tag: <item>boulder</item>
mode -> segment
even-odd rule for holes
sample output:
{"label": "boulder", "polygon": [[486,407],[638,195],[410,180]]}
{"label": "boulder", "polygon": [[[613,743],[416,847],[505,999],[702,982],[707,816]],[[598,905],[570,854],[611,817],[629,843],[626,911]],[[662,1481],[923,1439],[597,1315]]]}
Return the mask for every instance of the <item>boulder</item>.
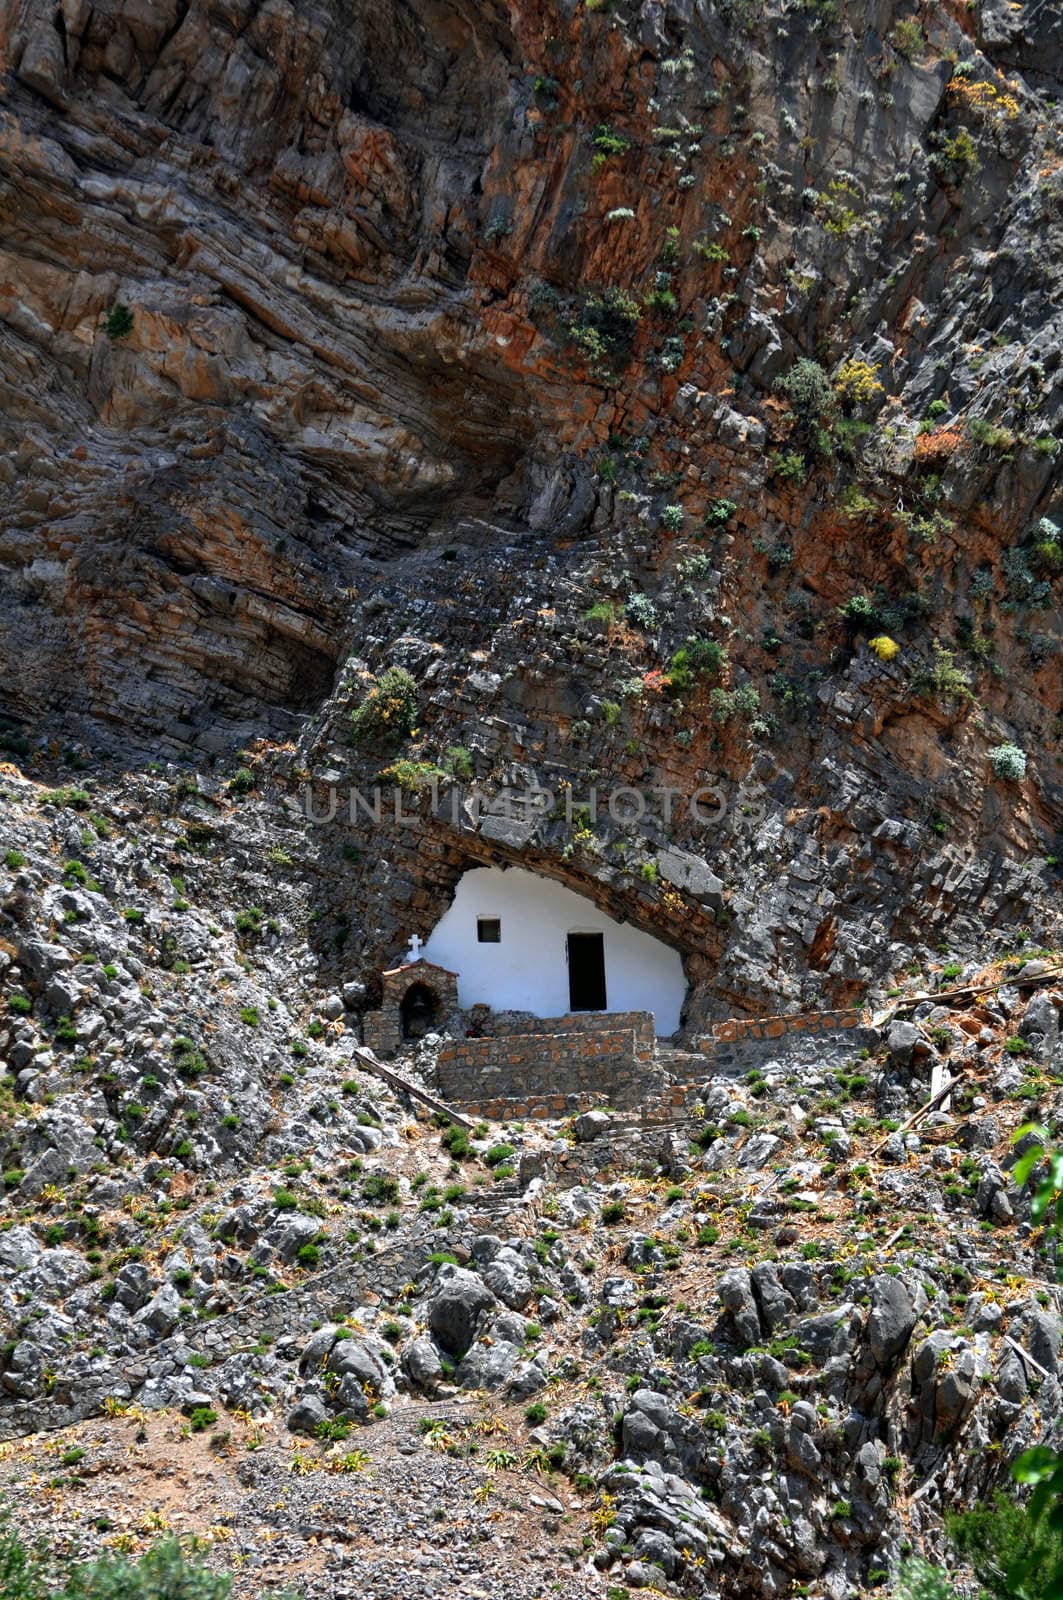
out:
{"label": "boulder", "polygon": [[881,1274],[873,1280],[871,1294],[871,1308],[867,1321],[867,1339],[874,1360],[880,1368],[887,1368],[899,1357],[906,1347],[916,1323],[916,1314],[908,1291],[902,1280]]}
{"label": "boulder", "polygon": [[445,1351],[456,1359],[462,1359],[472,1344],[484,1314],[495,1305],[495,1297],[479,1275],[467,1269],[444,1264],[439,1270],[436,1289],[430,1305],[428,1318],[430,1331]]}
{"label": "boulder", "polygon": [[724,1274],[720,1279],[717,1286],[718,1296],[729,1317],[736,1340],[743,1349],[760,1341],[762,1332],[749,1272],[744,1269],[735,1269]]}

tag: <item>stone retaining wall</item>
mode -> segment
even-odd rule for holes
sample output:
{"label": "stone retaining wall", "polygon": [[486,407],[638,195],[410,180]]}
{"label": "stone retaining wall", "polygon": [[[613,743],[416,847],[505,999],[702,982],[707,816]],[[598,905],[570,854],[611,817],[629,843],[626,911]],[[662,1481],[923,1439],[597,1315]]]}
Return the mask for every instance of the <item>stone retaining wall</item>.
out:
{"label": "stone retaining wall", "polygon": [[530,1117],[560,1117],[601,1103],[627,1109],[638,1105],[656,1085],[659,1074],[655,1072],[653,1021],[649,1013],[618,1013],[549,1019],[549,1031],[453,1041],[440,1050],[437,1069],[441,1097],[472,1115],[494,1120]]}
{"label": "stone retaining wall", "polygon": [[667,1051],[663,1063],[657,1059],[652,1016],[648,1013],[579,1013],[545,1021],[543,1033],[505,1031],[520,1025],[504,1023],[497,1036],[458,1040],[444,1046],[437,1059],[440,1097],[470,1115],[496,1121],[518,1118],[558,1118],[603,1105],[637,1112],[645,1127],[689,1118],[707,1080],[713,1076],[738,1077],[757,1067],[808,1052],[810,1057],[853,1055],[876,1039],[857,1010],[722,1020],[669,1068]]}
{"label": "stone retaining wall", "polygon": [[774,1040],[797,1034],[819,1034],[860,1027],[863,1015],[858,1009],[807,1013],[795,1013],[766,1017],[744,1018],[730,1018],[713,1024],[709,1033],[698,1038],[696,1048],[710,1051],[719,1042],[729,1042],[749,1039]]}

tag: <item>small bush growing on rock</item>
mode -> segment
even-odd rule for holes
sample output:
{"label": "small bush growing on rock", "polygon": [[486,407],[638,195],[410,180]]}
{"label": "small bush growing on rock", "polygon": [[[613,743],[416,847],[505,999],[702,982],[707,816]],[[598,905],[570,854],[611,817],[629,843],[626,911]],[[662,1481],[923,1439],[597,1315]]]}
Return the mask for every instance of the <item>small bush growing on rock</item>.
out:
{"label": "small bush growing on rock", "polygon": [[257,935],[261,930],[264,914],[260,907],[250,907],[237,913],[235,920],[235,927],[238,934],[246,936]]}
{"label": "small bush growing on rock", "polygon": [[185,1036],[178,1036],[173,1040],[172,1053],[178,1074],[187,1081],[191,1081],[203,1075],[207,1070],[207,1062],[192,1040]]}
{"label": "small bush growing on rock", "polygon": [[893,48],[909,62],[921,56],[926,48],[926,38],[922,28],[915,18],[907,17],[898,20],[888,37]]}
{"label": "small bush growing on rock", "polygon": [[443,763],[443,767],[449,775],[457,781],[464,782],[470,781],[474,775],[474,766],[471,754],[467,748],[462,746],[452,746],[447,749]]}
{"label": "small bush growing on rock", "polygon": [[414,794],[428,788],[447,778],[448,774],[441,766],[431,762],[402,759],[389,764],[378,773],[377,780],[381,784],[394,786],[408,794]]}
{"label": "small bush growing on rock", "polygon": [[726,652],[715,640],[699,637],[690,637],[682,647],[673,654],[668,671],[669,688],[678,693],[686,691],[700,678],[717,676],[726,664]]}
{"label": "small bush growing on rock", "polygon": [[603,623],[611,626],[619,620],[620,612],[616,604],[610,601],[603,600],[595,603],[585,613],[584,620],[597,623]]}
{"label": "small bush growing on rock", "polygon": [[7,868],[11,870],[18,870],[26,864],[26,858],[22,852],[14,848],[10,848],[6,850],[4,857],[4,863]]}
{"label": "small bush growing on rock", "polygon": [[208,1406],[198,1406],[193,1408],[189,1416],[189,1424],[192,1432],[200,1432],[205,1431],[214,1425],[218,1419],[218,1414],[214,1409]]}
{"label": "small bush growing on rock", "polygon": [[496,1167],[508,1161],[515,1153],[514,1147],[506,1143],[500,1143],[490,1147],[483,1155],[483,1160],[488,1166]]}
{"label": "small bush growing on rock", "polygon": [[799,485],[804,483],[808,476],[808,469],[803,455],[799,452],[777,452],[772,459],[772,467],[776,475],[785,482]]}
{"label": "small bush growing on rock", "polygon": [[672,532],[677,532],[683,527],[684,513],[682,506],[677,504],[669,504],[662,508],[660,515],[660,521],[663,527]]}
{"label": "small bush growing on rock", "polygon": [[647,631],[653,628],[657,621],[657,614],[655,605],[649,597],[640,593],[636,593],[629,596],[625,604],[625,616],[635,625]]}
{"label": "small bush growing on rock", "polygon": [[547,1408],[542,1402],[536,1401],[528,1405],[525,1410],[525,1418],[530,1424],[535,1425],[541,1424],[547,1418]]}
{"label": "small bush growing on rock", "polygon": [[256,778],[254,772],[249,767],[240,767],[229,782],[227,786],[230,793],[237,797],[243,797],[254,789],[256,785]]}
{"label": "small bush growing on rock", "polygon": [[748,719],[756,715],[760,708],[759,692],[754,684],[747,683],[730,690],[717,687],[712,690],[710,700],[713,722],[724,723],[734,718]]}
{"label": "small bush growing on rock", "polygon": [[834,391],[839,400],[850,405],[859,406],[867,403],[883,392],[883,385],[877,380],[878,366],[861,360],[850,359],[843,362],[834,377]]}
{"label": "small bush growing on rock", "polygon": [[592,372],[604,375],[625,364],[630,357],[632,341],[641,315],[641,309],[637,301],[616,286],[607,289],[603,294],[589,296],[580,308],[577,318],[567,326],[569,338],[586,360]]}
{"label": "small bush growing on rock", "polygon": [[798,427],[804,431],[814,430],[820,419],[831,414],[835,404],[834,391],[828,376],[819,363],[809,358],[802,358],[785,374],[776,380],[775,387],[789,399]]}
{"label": "small bush growing on rock", "polygon": [[721,498],[712,501],[706,510],[704,521],[706,526],[720,528],[725,527],[737,510],[737,504],[727,499]]}
{"label": "small bush growing on rock", "polygon": [[613,131],[608,125],[598,124],[592,136],[594,151],[591,163],[592,170],[597,171],[612,157],[622,156],[630,148],[630,141],[624,136]]}
{"label": "small bush growing on rock", "polygon": [[417,686],[410,673],[401,667],[390,667],[373,680],[361,704],[350,714],[355,740],[367,742],[399,739],[409,735],[416,725],[417,709]]}
{"label": "small bush growing on rock", "polygon": [[40,805],[52,805],[62,808],[68,808],[80,811],[87,810],[91,802],[90,796],[85,790],[73,788],[61,788],[44,792],[40,798]]}
{"label": "small bush growing on rock", "polygon": [[942,702],[962,703],[972,701],[974,696],[970,681],[963,669],[956,666],[954,653],[934,641],[933,646],[934,655],[933,664],[916,674],[913,685],[917,693],[934,697]]}
{"label": "small bush growing on rock", "polygon": [[623,1222],[626,1218],[626,1208],[622,1200],[614,1200],[606,1203],[601,1209],[600,1216],[603,1223],[607,1225],[613,1225]]}
{"label": "small bush growing on rock", "polygon": [[1007,781],[1021,782],[1026,776],[1027,758],[1022,748],[1010,743],[1004,743],[989,750],[988,756],[995,778]]}
{"label": "small bush growing on rock", "polygon": [[361,1195],[367,1202],[375,1204],[393,1204],[399,1197],[399,1184],[397,1179],[389,1173],[375,1172],[364,1177],[361,1186]]}
{"label": "small bush growing on rock", "polygon": [[980,167],[977,144],[968,129],[960,127],[954,135],[942,137],[937,150],[931,159],[935,169],[946,182],[960,183],[965,177],[975,175]]}
{"label": "small bush growing on rock", "polygon": [[32,1002],[28,996],[23,993],[15,992],[10,995],[7,1000],[7,1007],[11,1012],[21,1015],[28,1015],[32,1010]]}
{"label": "small bush growing on rock", "polygon": [[463,1160],[472,1152],[467,1131],[463,1128],[456,1124],[451,1124],[444,1131],[441,1137],[441,1144],[447,1149],[454,1160]]}
{"label": "small bush growing on rock", "polygon": [[108,338],[113,341],[120,340],[129,334],[134,326],[134,319],[132,313],[125,304],[118,302],[109,310],[104,323],[104,330]]}

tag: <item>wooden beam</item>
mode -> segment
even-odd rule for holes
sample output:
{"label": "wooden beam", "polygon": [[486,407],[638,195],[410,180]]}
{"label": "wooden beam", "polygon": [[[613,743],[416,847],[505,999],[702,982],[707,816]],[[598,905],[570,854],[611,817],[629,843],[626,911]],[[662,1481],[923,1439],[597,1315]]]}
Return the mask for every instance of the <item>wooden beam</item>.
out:
{"label": "wooden beam", "polygon": [[368,1071],[378,1076],[398,1092],[419,1100],[435,1111],[446,1115],[449,1120],[471,1131],[473,1125],[469,1120],[445,1104],[430,1095],[382,1064],[368,1047],[355,1045],[352,1050],[352,1059]]}

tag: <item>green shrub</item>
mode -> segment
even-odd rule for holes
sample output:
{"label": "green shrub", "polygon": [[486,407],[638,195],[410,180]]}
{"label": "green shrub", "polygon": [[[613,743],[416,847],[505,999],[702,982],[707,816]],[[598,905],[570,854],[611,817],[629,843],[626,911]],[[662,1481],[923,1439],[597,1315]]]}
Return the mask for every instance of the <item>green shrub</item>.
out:
{"label": "green shrub", "polygon": [[905,17],[897,21],[888,37],[894,49],[908,61],[921,56],[926,48],[926,38],[918,21],[912,17]]}
{"label": "green shrub", "polygon": [[601,1221],[607,1225],[614,1225],[626,1220],[626,1208],[624,1202],[620,1200],[607,1202],[601,1209],[600,1214]]}
{"label": "green shrub", "polygon": [[965,128],[960,128],[955,135],[942,137],[932,163],[944,179],[959,181],[968,176],[973,176],[979,171],[980,165],[977,146],[970,132]]}
{"label": "green shrub", "polygon": [[214,1409],[208,1406],[198,1406],[193,1408],[189,1415],[189,1424],[192,1432],[202,1432],[212,1427],[218,1421],[218,1414]]}
{"label": "green shrub", "polygon": [[1016,443],[1015,435],[1006,427],[995,423],[982,416],[975,416],[967,419],[967,433],[975,444],[1002,452],[1010,451]]}
{"label": "green shrub", "polygon": [[901,1569],[895,1593],[895,1600],[957,1600],[957,1592],[953,1587],[946,1573],[920,1559],[915,1559],[904,1564]]}
{"label": "green shrub", "polygon": [[450,746],[447,750],[443,763],[444,768],[449,775],[459,782],[468,782],[473,778],[475,770],[471,754],[468,749],[462,746]]}
{"label": "green shrub", "polygon": [[361,703],[351,715],[354,738],[364,742],[396,741],[408,736],[416,725],[418,704],[416,682],[406,668],[389,667],[373,680]]}
{"label": "green shrub", "polygon": [[831,417],[836,405],[834,390],[828,375],[819,363],[809,358],[800,358],[788,372],[775,381],[775,388],[786,396],[792,406],[797,430],[807,435],[814,435],[822,419]]}
{"label": "green shrub", "polygon": [[22,852],[14,848],[10,848],[6,850],[4,857],[4,863],[7,868],[11,870],[18,870],[26,864],[26,857]]}
{"label": "green shrub", "polygon": [[91,802],[91,797],[85,790],[74,788],[60,788],[43,793],[40,798],[41,805],[53,805],[58,807],[84,811],[88,809]]}
{"label": "green shrub", "polygon": [[657,614],[655,605],[649,597],[643,594],[636,593],[629,596],[625,604],[624,613],[628,620],[636,626],[648,631],[655,627],[657,620]]}
{"label": "green shrub", "polygon": [[469,1156],[471,1152],[471,1147],[467,1131],[457,1124],[450,1124],[444,1131],[441,1137],[441,1143],[455,1161],[461,1160]]}
{"label": "green shrub", "polygon": [[254,772],[249,767],[240,767],[229,782],[227,786],[230,793],[238,797],[243,797],[254,789],[256,785],[256,778]]}
{"label": "green shrub", "polygon": [[415,794],[436,784],[448,777],[448,773],[440,766],[432,762],[400,759],[383,768],[377,775],[377,783],[397,787],[405,794]]}
{"label": "green shrub", "polygon": [[1004,743],[989,750],[988,756],[995,778],[1007,781],[1020,782],[1026,777],[1027,759],[1025,752],[1019,747],[1010,743]]}
{"label": "green shrub", "polygon": [[399,1181],[389,1173],[375,1172],[364,1177],[361,1186],[361,1195],[367,1202],[375,1204],[393,1204],[399,1197]]}
{"label": "green shrub", "polygon": [[584,302],[575,320],[568,325],[568,334],[571,341],[585,358],[592,371],[605,376],[627,362],[641,313],[638,302],[619,288],[610,287],[602,293],[589,296]]}
{"label": "green shrub", "polygon": [[1058,1591],[1052,1581],[1063,1565],[1063,1530],[1053,1527],[1048,1517],[1033,1519],[1027,1509],[999,1491],[991,1505],[983,1504],[958,1515],[945,1517],[951,1544],[970,1566],[992,1600],[1050,1600]]}
{"label": "green shrub", "polygon": [[707,508],[704,519],[707,526],[720,528],[726,526],[736,511],[737,503],[722,498],[714,501]]}
{"label": "green shrub", "polygon": [[613,131],[608,125],[598,124],[592,136],[594,151],[591,163],[592,170],[596,171],[612,157],[621,157],[630,147],[630,141],[624,136]]}
{"label": "green shrub", "polygon": [[483,1155],[484,1163],[491,1167],[496,1167],[507,1162],[515,1153],[514,1146],[504,1143],[500,1143],[490,1147]]}
{"label": "green shrub", "polygon": [[189,1563],[183,1543],[172,1537],[131,1562],[122,1556],[105,1555],[90,1563],[72,1563],[69,1558],[49,1556],[42,1548],[28,1548],[11,1532],[0,1527],[0,1590],[5,1600],[228,1600],[231,1578]]}
{"label": "green shrub", "polygon": [[918,673],[913,681],[913,686],[919,694],[932,696],[943,702],[968,702],[974,699],[970,681],[965,672],[956,665],[953,653],[934,640],[933,646],[934,658],[932,665]]}
{"label": "green shrub", "polygon": [[125,304],[118,302],[108,312],[104,322],[104,330],[108,338],[112,341],[117,341],[127,336],[132,330],[134,326],[134,319],[132,313]]}
{"label": "green shrub", "polygon": [[808,476],[808,470],[804,457],[799,451],[776,452],[772,459],[772,468],[776,475],[785,482],[799,485],[804,483]]}
{"label": "green shrub", "polygon": [[668,671],[669,684],[673,691],[681,693],[687,690],[700,678],[717,676],[727,664],[726,651],[714,640],[696,636],[688,639],[684,645],[673,654]]}

